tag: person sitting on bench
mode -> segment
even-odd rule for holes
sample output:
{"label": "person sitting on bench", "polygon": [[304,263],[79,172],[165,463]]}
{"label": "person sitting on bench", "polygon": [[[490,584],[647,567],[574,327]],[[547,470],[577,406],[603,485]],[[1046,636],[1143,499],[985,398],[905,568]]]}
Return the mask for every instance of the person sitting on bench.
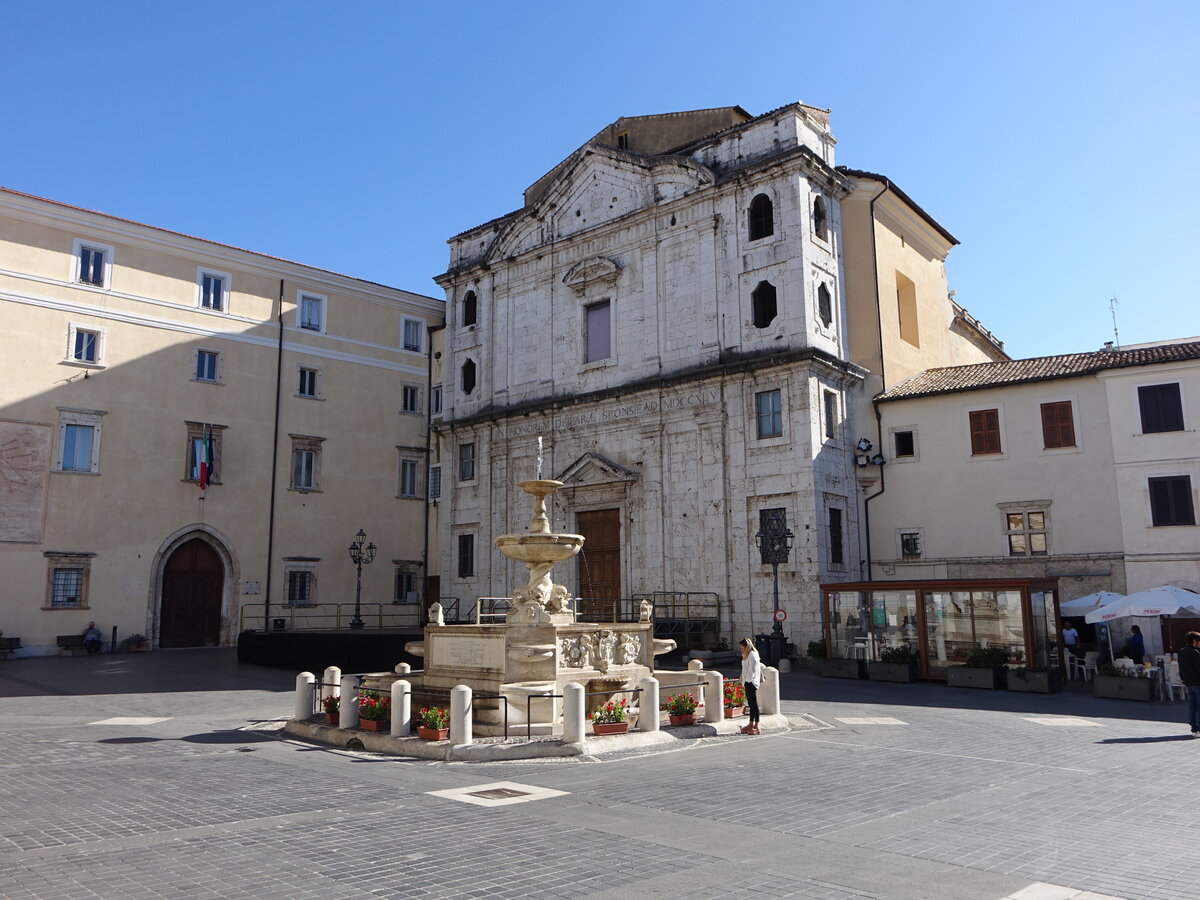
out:
{"label": "person sitting on bench", "polygon": [[102,636],[94,621],[90,621],[82,636],[84,646],[90,656],[99,653],[102,648]]}

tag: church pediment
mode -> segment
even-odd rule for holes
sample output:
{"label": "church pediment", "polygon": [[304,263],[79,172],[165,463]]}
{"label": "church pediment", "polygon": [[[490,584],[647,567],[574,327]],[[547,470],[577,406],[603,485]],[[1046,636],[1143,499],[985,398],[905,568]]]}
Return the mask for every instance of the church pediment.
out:
{"label": "church pediment", "polygon": [[634,482],[640,478],[640,474],[637,470],[622,465],[597,453],[587,451],[561,473],[556,479],[564,483],[566,489]]}
{"label": "church pediment", "polygon": [[563,283],[569,286],[578,293],[583,293],[590,285],[610,285],[616,282],[620,276],[621,266],[612,260],[605,257],[592,257],[576,264],[567,272],[563,279]]}

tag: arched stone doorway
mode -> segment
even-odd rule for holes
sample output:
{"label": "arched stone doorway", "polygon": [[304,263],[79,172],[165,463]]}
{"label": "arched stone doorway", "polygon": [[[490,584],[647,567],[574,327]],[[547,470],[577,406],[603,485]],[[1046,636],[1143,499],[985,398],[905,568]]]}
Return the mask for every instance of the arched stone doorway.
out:
{"label": "arched stone doorway", "polygon": [[222,603],[226,572],[222,559],[209,543],[198,538],[191,538],[175,549],[168,558],[163,569],[159,621],[159,647],[182,647],[215,646],[220,644]]}

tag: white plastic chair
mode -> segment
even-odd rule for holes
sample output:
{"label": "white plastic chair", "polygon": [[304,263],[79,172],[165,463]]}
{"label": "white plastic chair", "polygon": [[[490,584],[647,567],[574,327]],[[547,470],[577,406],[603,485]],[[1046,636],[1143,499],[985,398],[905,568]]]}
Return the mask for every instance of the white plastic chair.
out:
{"label": "white plastic chair", "polygon": [[1168,699],[1173,702],[1175,692],[1178,690],[1180,694],[1180,699],[1185,700],[1187,697],[1187,686],[1180,680],[1179,671],[1179,665],[1177,661],[1169,661],[1167,665],[1166,674],[1166,691]]}
{"label": "white plastic chair", "polygon": [[1087,651],[1081,661],[1077,657],[1074,662],[1081,677],[1086,681],[1091,680],[1091,677],[1096,674],[1098,666],[1099,651]]}

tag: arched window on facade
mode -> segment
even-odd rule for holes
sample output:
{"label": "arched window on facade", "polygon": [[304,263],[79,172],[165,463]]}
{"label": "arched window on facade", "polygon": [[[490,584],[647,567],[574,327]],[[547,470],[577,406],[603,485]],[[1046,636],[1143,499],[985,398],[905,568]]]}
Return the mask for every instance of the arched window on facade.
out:
{"label": "arched window on facade", "polygon": [[476,384],[476,363],[472,360],[468,359],[463,365],[461,369],[461,384],[463,393],[469,395],[474,391]]}
{"label": "arched window on facade", "polygon": [[776,288],[767,281],[759,283],[752,293],[752,320],[755,327],[760,328],[767,328],[777,316],[777,301]]}
{"label": "arched window on facade", "polygon": [[826,327],[830,326],[833,321],[831,295],[829,289],[823,282],[818,288],[817,294],[818,306],[818,312],[821,323]]}
{"label": "arched window on facade", "polygon": [[818,196],[814,199],[813,206],[813,229],[816,236],[823,240],[828,240],[827,216],[825,203],[822,197]]}
{"label": "arched window on facade", "polygon": [[765,194],[758,194],[751,201],[748,213],[748,222],[749,240],[754,241],[774,234],[773,221],[773,205],[771,199]]}
{"label": "arched window on facade", "polygon": [[472,290],[468,290],[463,298],[462,303],[461,325],[466,326],[475,325],[477,321],[477,294]]}

